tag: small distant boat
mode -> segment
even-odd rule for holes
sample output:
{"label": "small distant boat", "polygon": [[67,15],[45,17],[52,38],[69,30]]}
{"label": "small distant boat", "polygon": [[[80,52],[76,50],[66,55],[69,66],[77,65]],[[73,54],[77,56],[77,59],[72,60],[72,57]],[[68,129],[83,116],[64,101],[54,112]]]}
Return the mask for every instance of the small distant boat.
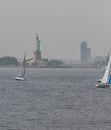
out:
{"label": "small distant boat", "polygon": [[19,73],[17,77],[14,77],[14,79],[20,81],[24,81],[25,80],[24,75],[25,77],[25,66],[26,58],[26,54],[25,52],[24,57],[22,63],[22,65],[20,69]]}
{"label": "small distant boat", "polygon": [[109,52],[108,55],[106,59],[106,65],[105,65],[103,73],[102,78],[98,79],[96,85],[96,87],[101,88],[106,88],[111,86],[111,71],[110,73],[111,65],[111,57],[109,56]]}

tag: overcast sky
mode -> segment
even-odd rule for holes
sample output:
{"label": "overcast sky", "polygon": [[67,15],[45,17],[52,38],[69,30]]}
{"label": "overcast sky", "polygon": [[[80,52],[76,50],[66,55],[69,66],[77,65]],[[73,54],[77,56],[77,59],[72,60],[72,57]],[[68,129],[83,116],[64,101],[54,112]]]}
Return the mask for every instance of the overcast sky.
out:
{"label": "overcast sky", "polygon": [[18,58],[23,57],[24,52],[26,49],[28,57],[32,57],[32,53],[35,49],[35,41],[36,33],[38,33],[41,41],[41,49],[43,58],[66,59],[80,59],[80,43],[85,40],[88,44],[88,45],[92,50],[92,56],[101,55],[107,55],[108,50],[111,48],[111,0],[0,0],[0,57],[5,56],[14,56]]}

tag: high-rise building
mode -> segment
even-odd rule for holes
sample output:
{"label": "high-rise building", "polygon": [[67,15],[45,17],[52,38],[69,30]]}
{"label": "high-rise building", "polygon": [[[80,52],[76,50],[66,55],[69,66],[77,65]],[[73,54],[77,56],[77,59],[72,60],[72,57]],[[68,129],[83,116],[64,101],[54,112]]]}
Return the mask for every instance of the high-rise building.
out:
{"label": "high-rise building", "polygon": [[91,48],[87,48],[88,56],[88,58],[91,58]]}
{"label": "high-rise building", "polygon": [[91,61],[91,48],[88,48],[87,46],[87,42],[85,41],[84,40],[81,44],[81,63],[84,64],[92,62]]}
{"label": "high-rise building", "polygon": [[87,45],[87,44],[84,40],[81,44],[81,63],[87,63],[88,52]]}
{"label": "high-rise building", "polygon": [[88,60],[87,58],[88,62],[91,62],[91,48],[87,48],[87,54],[88,58],[87,56]]}

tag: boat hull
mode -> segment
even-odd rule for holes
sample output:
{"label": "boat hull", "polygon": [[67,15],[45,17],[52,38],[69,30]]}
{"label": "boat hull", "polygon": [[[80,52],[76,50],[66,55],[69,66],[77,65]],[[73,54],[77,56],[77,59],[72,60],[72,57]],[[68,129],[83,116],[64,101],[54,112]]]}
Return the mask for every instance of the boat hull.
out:
{"label": "boat hull", "polygon": [[108,84],[99,83],[95,85],[97,88],[107,88],[111,86]]}
{"label": "boat hull", "polygon": [[16,77],[13,79],[20,81],[24,81],[24,77]]}

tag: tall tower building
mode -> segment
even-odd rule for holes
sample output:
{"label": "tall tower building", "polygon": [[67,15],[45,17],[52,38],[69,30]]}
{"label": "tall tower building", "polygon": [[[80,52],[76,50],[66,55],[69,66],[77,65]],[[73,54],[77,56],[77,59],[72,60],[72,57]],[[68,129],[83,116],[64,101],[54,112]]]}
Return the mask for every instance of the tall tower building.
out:
{"label": "tall tower building", "polygon": [[87,48],[88,55],[87,53],[88,56],[88,59],[91,59],[91,48]]}
{"label": "tall tower building", "polygon": [[87,63],[88,55],[88,51],[87,44],[84,40],[81,44],[81,62],[82,64]]}

